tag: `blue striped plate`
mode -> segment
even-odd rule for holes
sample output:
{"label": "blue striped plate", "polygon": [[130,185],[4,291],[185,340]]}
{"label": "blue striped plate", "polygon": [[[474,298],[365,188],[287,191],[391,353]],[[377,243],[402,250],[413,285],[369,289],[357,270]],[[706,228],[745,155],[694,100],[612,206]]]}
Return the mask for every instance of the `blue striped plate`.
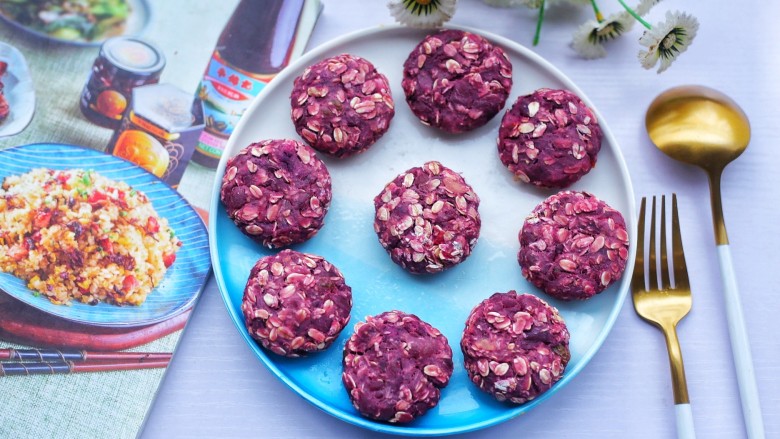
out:
{"label": "blue striped plate", "polygon": [[21,146],[0,151],[0,181],[11,175],[23,174],[35,168],[66,169],[91,169],[112,180],[123,181],[148,196],[158,214],[167,220],[183,244],[177,255],[175,263],[168,269],[162,282],[148,296],[141,306],[118,306],[104,303],[89,305],[74,301],[70,306],[52,304],[48,299],[42,296],[38,297],[26,286],[26,282],[8,273],[0,273],[0,288],[15,298],[46,313],[72,321],[96,326],[125,327],[141,326],[166,320],[190,308],[205,285],[211,269],[206,228],[196,212],[178,193],[156,177],[136,165],[117,157],[94,150],[73,145],[41,143]]}

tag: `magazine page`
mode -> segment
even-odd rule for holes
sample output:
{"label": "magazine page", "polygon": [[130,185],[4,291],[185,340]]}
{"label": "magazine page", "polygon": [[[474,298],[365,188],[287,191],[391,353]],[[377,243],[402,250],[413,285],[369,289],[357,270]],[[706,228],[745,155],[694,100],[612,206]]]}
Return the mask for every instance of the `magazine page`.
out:
{"label": "magazine page", "polygon": [[0,437],[136,437],[140,429],[195,304],[212,271],[206,229],[211,188],[220,152],[243,111],[277,72],[302,53],[322,7],[318,0],[240,1],[150,1],[144,0],[2,1],[0,8],[0,288]]}

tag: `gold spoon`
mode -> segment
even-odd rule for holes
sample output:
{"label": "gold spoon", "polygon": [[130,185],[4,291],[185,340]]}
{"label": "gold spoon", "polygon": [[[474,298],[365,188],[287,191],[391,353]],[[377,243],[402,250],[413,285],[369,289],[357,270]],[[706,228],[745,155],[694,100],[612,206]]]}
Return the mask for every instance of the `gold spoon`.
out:
{"label": "gold spoon", "polygon": [[659,95],[649,106],[646,116],[646,128],[652,142],[663,152],[674,159],[703,168],[708,173],[714,229],[722,277],[730,338],[748,438],[765,438],[751,353],[723,216],[720,185],[722,173],[725,167],[746,149],[750,138],[750,126],[746,115],[734,101],[718,91],[702,86],[683,86],[670,89]]}

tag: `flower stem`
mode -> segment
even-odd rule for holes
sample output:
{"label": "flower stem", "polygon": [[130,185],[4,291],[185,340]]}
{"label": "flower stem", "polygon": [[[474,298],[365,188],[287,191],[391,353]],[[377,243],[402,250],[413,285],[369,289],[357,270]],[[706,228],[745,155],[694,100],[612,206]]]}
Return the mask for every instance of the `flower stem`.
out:
{"label": "flower stem", "polygon": [[540,5],[536,29],[533,41],[533,46],[538,45],[542,24],[544,17],[545,0],[542,0]]}
{"label": "flower stem", "polygon": [[648,30],[652,29],[652,26],[638,15],[638,14],[625,3],[624,0],[618,0],[619,2],[630,15],[634,18]]}
{"label": "flower stem", "polygon": [[604,17],[597,5],[596,0],[591,0],[591,4],[593,8],[597,21],[600,23],[604,21]]}

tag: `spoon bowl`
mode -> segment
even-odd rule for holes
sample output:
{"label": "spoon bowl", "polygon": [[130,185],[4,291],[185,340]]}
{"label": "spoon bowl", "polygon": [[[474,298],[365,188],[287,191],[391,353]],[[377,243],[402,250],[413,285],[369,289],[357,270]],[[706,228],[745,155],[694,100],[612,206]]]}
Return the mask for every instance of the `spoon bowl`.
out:
{"label": "spoon bowl", "polygon": [[664,153],[677,160],[713,171],[721,170],[745,151],[750,139],[750,125],[747,117],[743,111],[732,99],[718,91],[702,86],[684,86],[671,89],[658,96],[649,106],[646,116],[646,128],[651,140]]}

